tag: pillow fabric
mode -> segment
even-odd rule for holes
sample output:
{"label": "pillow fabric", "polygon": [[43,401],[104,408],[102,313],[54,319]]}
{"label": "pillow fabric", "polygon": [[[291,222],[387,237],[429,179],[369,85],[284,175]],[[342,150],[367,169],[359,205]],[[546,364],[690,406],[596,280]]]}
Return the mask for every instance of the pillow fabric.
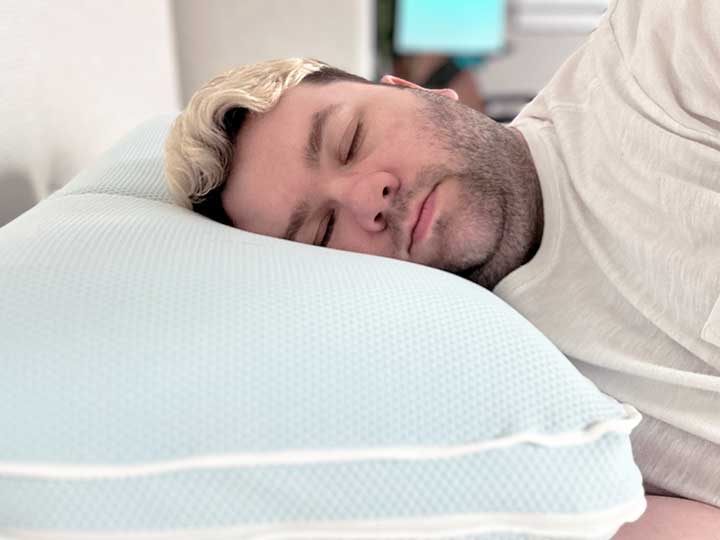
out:
{"label": "pillow fabric", "polygon": [[533,540],[543,538],[609,539],[624,522],[636,520],[645,508],[641,476],[633,461],[628,434],[641,418],[636,410],[601,393],[528,321],[485,289],[445,272],[407,262],[305,245],[248,233],[216,223],[172,203],[163,181],[162,148],[172,117],[162,116],[138,128],[70,184],[0,230],[0,368],[0,537],[41,539],[494,539]]}

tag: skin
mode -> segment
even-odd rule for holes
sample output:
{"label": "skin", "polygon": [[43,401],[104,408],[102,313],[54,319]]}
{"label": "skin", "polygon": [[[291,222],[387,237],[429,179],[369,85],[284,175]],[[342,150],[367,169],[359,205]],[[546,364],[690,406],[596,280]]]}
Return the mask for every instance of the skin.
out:
{"label": "skin", "polygon": [[643,515],[635,522],[624,525],[614,536],[612,540],[720,540],[720,508],[694,501],[679,498],[650,495],[646,497],[647,503],[647,508]]}
{"label": "skin", "polygon": [[[537,250],[542,234],[542,200],[538,179],[528,147],[519,132],[497,124],[480,113],[457,102],[457,94],[451,90],[428,91],[395,77],[384,77],[382,86],[343,81],[326,84],[301,84],[286,91],[272,110],[263,114],[250,114],[236,138],[232,168],[222,195],[223,206],[235,227],[264,235],[284,237],[295,204],[306,199],[310,214],[295,239],[303,243],[319,244],[333,218],[334,222],[328,247],[406,260],[453,272],[491,289],[506,275],[529,260]],[[334,105],[333,112],[327,116],[318,162],[311,166],[304,157],[314,114]],[[412,233],[424,202],[434,189],[435,205],[427,235],[412,242]],[[353,158],[345,164],[345,159],[361,120],[362,124]]]}

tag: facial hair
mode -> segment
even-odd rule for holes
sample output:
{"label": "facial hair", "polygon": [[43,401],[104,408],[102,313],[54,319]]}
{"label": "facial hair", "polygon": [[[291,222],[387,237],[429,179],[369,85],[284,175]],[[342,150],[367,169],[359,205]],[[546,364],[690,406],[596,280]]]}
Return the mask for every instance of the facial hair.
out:
{"label": "facial hair", "polygon": [[[433,233],[437,239],[438,251],[430,265],[459,275],[489,289],[493,288],[507,275],[530,260],[539,249],[543,227],[543,210],[540,183],[529,149],[522,137],[477,111],[445,97],[423,91],[414,91],[420,98],[419,116],[425,132],[433,135],[430,144],[448,156],[447,163],[431,165],[424,170],[434,169],[435,182],[443,176],[454,178],[459,182],[461,191],[460,206],[450,213],[439,213],[433,227]],[[464,242],[460,236],[469,235],[471,240]]]}

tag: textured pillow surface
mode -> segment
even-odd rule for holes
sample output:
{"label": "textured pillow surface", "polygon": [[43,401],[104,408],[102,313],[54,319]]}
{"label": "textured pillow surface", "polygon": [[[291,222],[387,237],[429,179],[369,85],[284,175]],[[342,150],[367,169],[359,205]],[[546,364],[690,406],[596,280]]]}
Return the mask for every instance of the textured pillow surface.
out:
{"label": "textured pillow surface", "polygon": [[162,146],[172,118],[160,117],[140,126],[70,184],[0,230],[0,537],[70,539],[469,539],[610,538],[622,523],[636,519],[645,508],[641,477],[633,461],[628,433],[640,421],[637,411],[602,394],[530,323],[486,290],[451,274],[406,262],[309,246],[247,233],[214,222],[172,204],[163,182]]}

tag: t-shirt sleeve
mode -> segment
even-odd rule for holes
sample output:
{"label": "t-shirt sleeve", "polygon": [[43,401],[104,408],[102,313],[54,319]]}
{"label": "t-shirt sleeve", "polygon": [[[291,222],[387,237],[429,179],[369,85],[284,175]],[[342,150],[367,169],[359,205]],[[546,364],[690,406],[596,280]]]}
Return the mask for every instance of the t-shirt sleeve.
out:
{"label": "t-shirt sleeve", "polygon": [[626,66],[645,94],[676,121],[685,126],[714,135],[720,134],[720,0],[615,0],[610,7],[609,22]]}

